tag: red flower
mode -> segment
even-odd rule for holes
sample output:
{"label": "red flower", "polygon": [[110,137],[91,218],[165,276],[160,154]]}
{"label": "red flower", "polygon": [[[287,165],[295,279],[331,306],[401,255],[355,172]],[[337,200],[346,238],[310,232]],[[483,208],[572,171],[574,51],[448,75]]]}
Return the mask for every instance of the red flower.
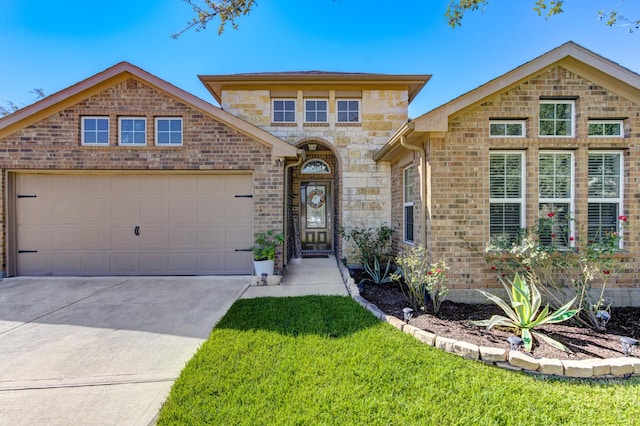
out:
{"label": "red flower", "polygon": [[572,236],[570,236],[569,239],[569,241],[573,241],[576,239]]}
{"label": "red flower", "polygon": [[552,237],[550,238],[556,238],[557,235],[554,233],[553,232],[550,236]]}
{"label": "red flower", "polygon": [[502,275],[501,273],[501,277],[503,277],[503,278],[507,276],[503,273]]}
{"label": "red flower", "polygon": [[436,273],[441,273],[442,271],[442,269],[438,268],[437,270],[436,268]]}
{"label": "red flower", "polygon": [[434,273],[432,271],[428,271],[428,275],[432,275]]}
{"label": "red flower", "polygon": [[552,218],[556,215],[555,214],[554,212],[549,212],[547,215],[547,217]]}
{"label": "red flower", "polygon": [[624,215],[620,215],[618,219],[621,221],[626,222],[627,222],[628,218],[628,217]]}
{"label": "red flower", "polygon": [[491,265],[491,270],[496,270],[497,269],[495,265]]}
{"label": "red flower", "polygon": [[609,275],[611,271],[610,270],[606,270],[606,269],[602,271],[605,275]]}

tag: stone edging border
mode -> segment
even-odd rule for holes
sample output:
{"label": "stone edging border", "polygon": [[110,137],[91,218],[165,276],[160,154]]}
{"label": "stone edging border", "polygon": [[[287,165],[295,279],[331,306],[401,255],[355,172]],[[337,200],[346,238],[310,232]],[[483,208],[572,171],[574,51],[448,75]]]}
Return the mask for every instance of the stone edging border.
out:
{"label": "stone edging border", "polygon": [[502,368],[515,371],[522,371],[534,374],[551,375],[575,378],[621,378],[633,376],[640,376],[640,358],[632,357],[622,357],[603,359],[563,360],[546,358],[535,358],[522,352],[492,347],[485,347],[433,334],[406,323],[398,318],[386,314],[375,305],[360,296],[358,288],[346,267],[342,263],[338,262],[342,277],[349,293],[353,299],[380,320],[388,323],[405,333],[424,343],[471,360],[479,361]]}

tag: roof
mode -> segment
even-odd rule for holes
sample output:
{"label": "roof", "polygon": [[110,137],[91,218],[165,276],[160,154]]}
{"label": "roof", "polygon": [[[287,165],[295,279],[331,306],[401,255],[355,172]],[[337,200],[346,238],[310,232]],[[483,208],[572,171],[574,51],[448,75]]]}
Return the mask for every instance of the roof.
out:
{"label": "roof", "polygon": [[368,88],[381,89],[404,89],[408,91],[408,101],[411,102],[429,80],[432,75],[422,74],[401,75],[387,74],[358,73],[315,71],[290,71],[288,72],[273,72],[238,74],[216,75],[199,75],[200,79],[217,101],[221,104],[222,90],[290,88],[294,86],[314,87],[319,90],[333,88],[341,90],[348,90]]}
{"label": "roof", "polygon": [[388,141],[374,156],[374,161],[388,161],[402,149],[400,142],[401,136],[409,137],[429,133],[444,133],[448,131],[449,120],[469,109],[473,108],[485,102],[498,94],[506,92],[553,67],[559,65],[634,102],[640,104],[640,75],[577,44],[570,41],[514,69],[503,75],[488,82],[483,85],[452,100],[412,120],[409,126],[404,126],[395,133]]}
{"label": "roof", "polygon": [[258,142],[271,147],[273,157],[297,157],[297,149],[284,141],[257,127],[151,74],[146,71],[127,62],[121,62],[97,74],[0,119],[0,137],[4,137],[77,103],[105,89],[121,82],[129,78],[135,78],[200,111],[212,118],[229,126],[241,133],[254,139]]}

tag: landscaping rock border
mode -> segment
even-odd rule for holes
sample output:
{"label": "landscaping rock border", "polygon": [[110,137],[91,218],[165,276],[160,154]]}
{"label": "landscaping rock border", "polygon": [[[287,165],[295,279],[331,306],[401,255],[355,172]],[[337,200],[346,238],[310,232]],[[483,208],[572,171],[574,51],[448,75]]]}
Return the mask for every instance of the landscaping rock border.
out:
{"label": "landscaping rock border", "polygon": [[339,267],[346,287],[352,298],[359,304],[369,311],[377,318],[392,325],[392,326],[424,343],[471,360],[477,361],[514,371],[521,371],[533,374],[549,375],[576,378],[624,378],[634,376],[640,376],[640,358],[632,357],[621,357],[605,359],[564,360],[544,358],[535,358],[523,352],[492,347],[485,347],[436,335],[408,324],[394,316],[388,315],[360,295],[359,290],[346,267],[339,262]]}

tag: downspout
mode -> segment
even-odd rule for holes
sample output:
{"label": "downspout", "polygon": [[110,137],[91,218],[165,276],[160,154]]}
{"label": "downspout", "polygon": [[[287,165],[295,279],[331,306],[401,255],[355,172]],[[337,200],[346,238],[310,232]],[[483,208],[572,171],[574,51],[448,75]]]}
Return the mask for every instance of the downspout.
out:
{"label": "downspout", "polygon": [[404,132],[400,137],[400,142],[401,146],[412,151],[416,151],[420,153],[420,160],[418,169],[420,178],[420,188],[421,210],[420,216],[421,224],[421,232],[420,236],[422,245],[426,248],[427,243],[426,238],[426,207],[427,203],[426,196],[426,151],[420,146],[411,145],[406,142],[406,136],[413,132],[414,123],[409,122],[407,125],[408,131]]}
{"label": "downspout", "polygon": [[284,172],[284,198],[283,202],[284,210],[284,222],[283,231],[284,239],[283,262],[283,266],[287,266],[288,233],[288,196],[289,192],[288,179],[288,173],[291,168],[294,167],[300,166],[306,158],[306,152],[303,150],[298,150],[298,158],[296,162],[285,165]]}

